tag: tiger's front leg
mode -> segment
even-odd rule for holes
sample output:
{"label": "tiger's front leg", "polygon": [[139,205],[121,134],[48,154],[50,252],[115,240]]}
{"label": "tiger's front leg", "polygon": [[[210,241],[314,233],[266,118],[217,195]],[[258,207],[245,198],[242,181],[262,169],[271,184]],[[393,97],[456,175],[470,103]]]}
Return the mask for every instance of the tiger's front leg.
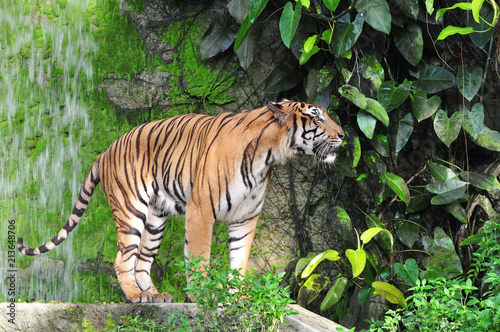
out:
{"label": "tiger's front leg", "polygon": [[245,275],[250,254],[250,250],[252,245],[255,234],[258,217],[258,214],[257,216],[244,220],[231,222],[229,226],[229,237],[228,242],[229,246],[230,268],[233,269],[241,269],[241,275]]}
{"label": "tiger's front leg", "polygon": [[[212,210],[206,208],[204,209],[198,204],[190,200],[186,206],[185,243],[184,251],[186,263],[188,262],[191,255],[196,258],[200,256],[201,258],[205,259],[200,270],[204,271],[204,265],[208,264],[210,257],[211,247],[213,228],[215,221]],[[189,283],[191,279],[188,275],[187,282]],[[189,297],[192,298],[191,294]]]}

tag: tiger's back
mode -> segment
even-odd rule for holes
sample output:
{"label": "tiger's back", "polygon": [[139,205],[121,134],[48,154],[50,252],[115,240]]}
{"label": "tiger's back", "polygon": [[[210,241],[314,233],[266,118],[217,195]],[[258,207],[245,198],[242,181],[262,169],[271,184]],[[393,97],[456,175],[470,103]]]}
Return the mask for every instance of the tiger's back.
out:
{"label": "tiger's back", "polygon": [[314,155],[323,162],[331,162],[335,157],[333,150],[340,144],[343,134],[342,129],[331,120],[323,109],[302,103],[281,102],[250,111],[239,113],[225,113],[215,117],[193,114],[179,116],[138,126],[118,139],[97,159],[86,177],[73,212],[63,229],[48,243],[36,249],[25,249],[20,238],[18,245],[20,251],[27,254],[37,254],[51,249],[61,242],[80,220],[96,184],[100,181],[113,214],[117,230],[118,250],[115,267],[119,282],[128,300],[132,302],[158,302],[171,301],[172,297],[167,293],[160,294],[151,281],[150,268],[161,243],[168,214],[186,214],[185,255],[191,254],[209,259],[213,225],[218,219],[229,223],[229,244],[231,268],[241,268],[245,272],[258,217],[261,211],[273,164],[284,162],[295,155],[302,153]]}

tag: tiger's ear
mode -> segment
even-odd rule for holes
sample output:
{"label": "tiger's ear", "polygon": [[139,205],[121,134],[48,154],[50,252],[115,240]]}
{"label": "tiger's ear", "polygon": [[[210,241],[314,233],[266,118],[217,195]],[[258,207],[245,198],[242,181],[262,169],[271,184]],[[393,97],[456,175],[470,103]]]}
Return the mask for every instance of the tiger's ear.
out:
{"label": "tiger's ear", "polygon": [[274,115],[274,117],[278,119],[280,124],[282,124],[287,118],[289,114],[286,110],[284,110],[282,105],[277,103],[273,103],[268,101],[267,104],[267,106],[268,110],[272,111]]}

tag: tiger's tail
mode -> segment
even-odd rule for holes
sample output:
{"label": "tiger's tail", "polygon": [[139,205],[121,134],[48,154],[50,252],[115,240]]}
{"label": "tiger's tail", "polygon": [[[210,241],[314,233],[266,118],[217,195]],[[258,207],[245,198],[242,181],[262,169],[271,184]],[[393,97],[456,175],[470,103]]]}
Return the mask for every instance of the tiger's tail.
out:
{"label": "tiger's tail", "polygon": [[90,199],[97,185],[100,181],[99,170],[99,163],[100,157],[94,163],[87,174],[81,187],[78,197],[71,214],[68,220],[58,234],[45,244],[36,248],[26,248],[23,244],[23,239],[19,236],[17,243],[17,248],[22,254],[29,255],[37,255],[51,250],[54,248],[67,238],[68,234],[76,227],[88,205]]}

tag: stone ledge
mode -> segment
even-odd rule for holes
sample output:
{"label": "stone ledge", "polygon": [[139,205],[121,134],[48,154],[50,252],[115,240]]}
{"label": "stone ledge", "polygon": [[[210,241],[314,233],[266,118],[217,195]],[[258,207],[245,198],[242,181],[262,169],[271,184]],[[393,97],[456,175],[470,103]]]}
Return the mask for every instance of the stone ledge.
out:
{"label": "stone ledge", "polygon": [[[43,331],[47,332],[58,331],[83,331],[82,324],[84,316],[96,330],[102,330],[106,325],[106,320],[109,312],[117,323],[121,322],[120,316],[128,316],[138,314],[143,317],[154,316],[151,320],[159,324],[166,320],[166,318],[177,310],[189,317],[195,317],[197,312],[196,305],[183,303],[163,304],[95,304],[73,303],[15,303],[15,324],[8,323],[9,303],[1,303],[2,308],[0,318],[0,331],[13,332],[13,331],[34,332]],[[296,305],[289,306],[299,314],[285,317],[287,323],[282,324],[280,331],[289,332],[322,332],[349,331],[346,328]]]}

